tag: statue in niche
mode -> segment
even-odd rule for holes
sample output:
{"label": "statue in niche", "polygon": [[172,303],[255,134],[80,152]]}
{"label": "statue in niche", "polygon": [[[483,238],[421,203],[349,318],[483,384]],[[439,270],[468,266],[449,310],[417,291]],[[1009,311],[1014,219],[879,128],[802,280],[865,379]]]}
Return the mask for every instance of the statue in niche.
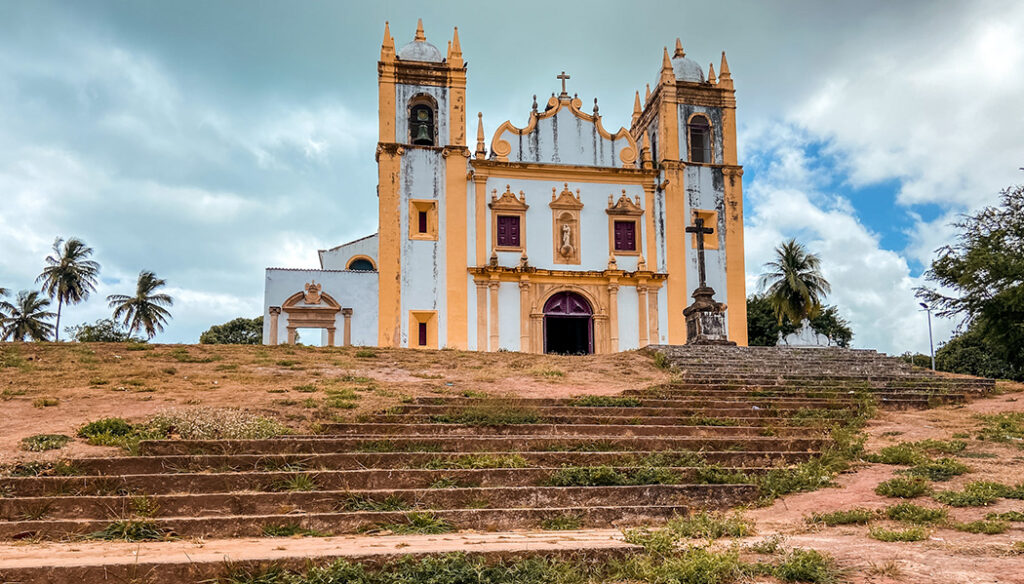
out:
{"label": "statue in niche", "polygon": [[313,280],[310,282],[305,284],[304,289],[304,302],[307,304],[311,304],[315,305],[321,303],[321,295],[322,285],[317,283]]}
{"label": "statue in niche", "polygon": [[572,234],[572,226],[568,223],[562,223],[561,232],[562,243],[560,247],[560,252],[563,257],[572,257],[575,251],[572,241],[573,241]]}

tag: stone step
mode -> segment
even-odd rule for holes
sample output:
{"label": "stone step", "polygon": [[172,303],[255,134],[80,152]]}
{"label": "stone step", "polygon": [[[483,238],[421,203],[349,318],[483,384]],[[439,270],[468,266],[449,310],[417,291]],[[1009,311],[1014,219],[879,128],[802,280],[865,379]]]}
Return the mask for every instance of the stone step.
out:
{"label": "stone step", "polygon": [[[286,513],[250,516],[160,518],[152,520],[152,525],[169,536],[196,538],[221,537],[258,537],[266,535],[269,529],[291,528],[316,531],[319,535],[357,533],[381,529],[386,525],[410,524],[410,514],[405,512],[337,512],[329,513],[290,514]],[[448,523],[453,530],[505,530],[541,527],[544,521],[566,516],[574,517],[582,526],[635,525],[666,519],[688,512],[688,507],[680,505],[666,506],[641,505],[637,506],[571,507],[536,509],[468,509],[431,511],[432,518]],[[112,522],[92,520],[60,520],[56,521],[31,521],[0,523],[0,539],[70,539],[87,537],[108,528]],[[748,490],[753,498],[756,488],[749,485]]]}
{"label": "stone step", "polygon": [[[715,415],[692,415],[681,417],[646,415],[628,416],[594,416],[544,415],[544,421],[551,424],[604,425],[633,425],[644,424],[661,425],[740,426],[756,426],[760,427],[781,426],[800,423],[792,418],[774,416],[780,412],[769,410],[731,409],[714,411]],[[422,425],[431,423],[434,416],[422,414],[403,414],[401,415],[374,415],[358,419],[363,423],[406,423]],[[837,419],[845,412],[840,411],[834,414],[824,413],[827,415],[817,418],[824,422]]]}
{"label": "stone step", "polygon": [[[592,407],[553,405],[530,402],[518,402],[507,410],[543,416],[548,414],[569,415],[640,415],[647,413],[663,416],[709,415],[713,412],[734,409],[749,409],[753,406],[789,411],[807,408],[836,409],[857,403],[850,394],[837,394],[835,399],[799,397],[780,398],[752,396],[742,400],[730,399],[657,400],[645,399],[641,401],[653,405]],[[493,402],[462,400],[444,403],[405,405],[388,408],[387,413],[412,414],[431,414],[442,419],[465,414],[481,412],[493,407]],[[652,392],[658,389],[648,389],[637,392]],[[630,394],[639,398],[642,393]]]}
{"label": "stone step", "polygon": [[[688,505],[692,507],[715,508],[746,502],[750,494],[746,484],[734,489],[717,485],[655,485],[635,486],[589,486],[581,487],[511,486],[472,488],[357,490],[326,490],[302,492],[255,492],[203,493],[141,496],[79,496],[0,499],[0,523],[20,524],[29,521],[150,519],[185,517],[226,517],[242,515],[309,514],[366,511],[419,511],[488,508],[517,509],[526,508]],[[8,533],[18,531],[18,526],[12,526]]]}
{"label": "stone step", "polygon": [[[452,459],[471,455],[493,457],[510,455],[508,451],[480,452],[388,452],[309,454],[272,454],[137,456],[72,459],[64,462],[71,468],[76,469],[79,478],[93,476],[201,473],[260,472],[297,472],[306,471],[422,468],[438,458]],[[560,452],[519,451],[515,453],[533,467],[558,467],[564,465],[618,465],[624,460],[648,459],[656,455],[681,457],[692,456],[692,452],[676,452],[669,450],[645,451],[615,450],[616,442],[594,441],[583,445],[590,451]],[[699,457],[708,463],[730,466],[764,466],[776,461],[802,462],[813,453],[804,451],[703,451]],[[39,479],[48,481],[50,492],[66,477],[45,477],[0,478],[0,493],[16,484]]]}
{"label": "stone step", "polygon": [[[565,445],[579,446],[593,441],[595,436],[549,436],[511,435],[499,437],[452,436],[403,436],[399,437],[375,435],[358,437],[292,438],[288,437],[257,440],[145,440],[139,443],[139,452],[143,455],[203,454],[252,454],[352,452],[373,446],[383,440],[391,441],[397,448],[429,450],[501,451],[513,445],[522,450],[548,450]],[[809,438],[726,437],[720,438],[703,437],[621,436],[609,436],[602,439],[638,450],[767,450],[819,450],[825,445],[825,440]]]}
{"label": "stone step", "polygon": [[[768,428],[760,426],[718,425],[669,425],[608,423],[604,424],[539,424],[481,425],[402,423],[330,423],[322,425],[323,436],[359,436],[374,435],[397,436],[553,436],[593,437],[620,436],[687,437],[745,437],[774,436],[785,437],[804,436],[811,432],[810,428],[783,426]],[[616,418],[622,423],[630,419]]]}

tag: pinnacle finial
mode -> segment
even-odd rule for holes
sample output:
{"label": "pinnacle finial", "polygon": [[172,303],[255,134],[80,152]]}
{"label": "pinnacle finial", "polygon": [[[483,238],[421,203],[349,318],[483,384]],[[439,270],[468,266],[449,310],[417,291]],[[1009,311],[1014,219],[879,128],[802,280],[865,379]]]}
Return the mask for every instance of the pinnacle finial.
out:
{"label": "pinnacle finial", "polygon": [[486,157],[487,151],[484,139],[484,129],[482,121],[482,112],[478,112],[478,120],[476,155],[478,159]]}
{"label": "pinnacle finial", "polygon": [[424,32],[423,26],[422,19],[418,19],[417,28],[414,39],[416,41],[426,41],[426,38]]}
{"label": "pinnacle finial", "polygon": [[594,117],[598,117],[599,115],[598,99],[596,96],[594,99],[594,104],[593,113]]}
{"label": "pinnacle finial", "polygon": [[532,112],[536,113],[538,110],[538,106],[537,97],[535,93],[533,96],[532,108]]}
{"label": "pinnacle finial", "polygon": [[386,20],[381,49],[381,60],[386,61],[393,60],[395,52],[395,45],[389,29],[389,24]]}
{"label": "pinnacle finial", "polygon": [[674,72],[667,47],[664,47],[663,56],[663,61],[659,83],[673,82],[675,78]]}
{"label": "pinnacle finial", "polygon": [[645,98],[645,104],[649,102],[651,94],[649,83],[647,85],[646,83]]}
{"label": "pinnacle finial", "polygon": [[637,114],[641,113],[642,109],[640,100],[639,91],[636,91],[635,94],[633,113]]}
{"label": "pinnacle finial", "polygon": [[461,48],[458,31],[458,26],[454,27],[454,31],[452,43],[452,48],[453,52],[461,54]]}
{"label": "pinnacle finial", "polygon": [[677,58],[681,57],[685,57],[685,52],[682,46],[681,40],[678,36],[676,39],[675,51],[673,56]]}
{"label": "pinnacle finial", "polygon": [[726,57],[725,51],[722,51],[722,55],[720,69],[720,74],[722,79],[731,78],[731,74]]}
{"label": "pinnacle finial", "polygon": [[713,63],[710,63],[709,66],[708,78],[708,82],[711,84],[715,84],[717,83],[714,70]]}

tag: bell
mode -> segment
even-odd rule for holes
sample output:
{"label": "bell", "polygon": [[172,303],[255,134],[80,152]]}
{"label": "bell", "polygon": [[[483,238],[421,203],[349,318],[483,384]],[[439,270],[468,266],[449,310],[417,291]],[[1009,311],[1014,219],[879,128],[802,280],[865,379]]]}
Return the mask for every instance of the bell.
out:
{"label": "bell", "polygon": [[427,124],[416,124],[416,133],[413,139],[413,144],[420,145],[433,145],[433,137],[429,131]]}

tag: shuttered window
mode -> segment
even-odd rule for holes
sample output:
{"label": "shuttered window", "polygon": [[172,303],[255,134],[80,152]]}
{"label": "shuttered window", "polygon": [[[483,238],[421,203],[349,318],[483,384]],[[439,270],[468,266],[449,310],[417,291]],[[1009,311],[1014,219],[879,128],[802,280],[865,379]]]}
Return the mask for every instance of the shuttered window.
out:
{"label": "shuttered window", "polygon": [[520,222],[518,216],[505,216],[499,215],[497,218],[497,245],[501,247],[520,247]]}
{"label": "shuttered window", "polygon": [[636,238],[635,229],[636,223],[632,221],[614,221],[614,249],[617,251],[636,251]]}

